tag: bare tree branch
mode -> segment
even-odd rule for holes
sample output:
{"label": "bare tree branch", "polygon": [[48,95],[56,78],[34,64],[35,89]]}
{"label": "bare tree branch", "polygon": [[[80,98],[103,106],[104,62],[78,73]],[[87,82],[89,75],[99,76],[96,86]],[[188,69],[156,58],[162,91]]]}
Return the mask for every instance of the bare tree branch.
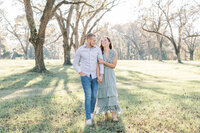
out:
{"label": "bare tree branch", "polygon": [[56,5],[52,11],[52,13],[51,17],[55,16],[54,15],[54,14],[59,7],[64,4],[82,4],[82,3],[90,7],[95,8],[93,6],[84,1],[73,2],[69,2],[69,1],[64,0],[62,1]]}
{"label": "bare tree branch", "polygon": [[62,36],[62,34],[60,35],[53,41],[46,44],[47,45],[52,44],[58,41]]}

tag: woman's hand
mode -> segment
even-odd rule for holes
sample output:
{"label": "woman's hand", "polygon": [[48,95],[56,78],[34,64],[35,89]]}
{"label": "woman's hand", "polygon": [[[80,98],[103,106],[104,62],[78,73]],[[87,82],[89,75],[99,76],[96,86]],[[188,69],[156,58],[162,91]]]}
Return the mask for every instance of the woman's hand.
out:
{"label": "woman's hand", "polygon": [[101,81],[98,77],[97,81],[98,83],[102,83],[102,79]]}
{"label": "woman's hand", "polygon": [[100,76],[99,75],[97,79],[98,83],[102,83],[103,75]]}
{"label": "woman's hand", "polygon": [[99,59],[99,63],[101,64],[105,64],[105,61],[101,59]]}

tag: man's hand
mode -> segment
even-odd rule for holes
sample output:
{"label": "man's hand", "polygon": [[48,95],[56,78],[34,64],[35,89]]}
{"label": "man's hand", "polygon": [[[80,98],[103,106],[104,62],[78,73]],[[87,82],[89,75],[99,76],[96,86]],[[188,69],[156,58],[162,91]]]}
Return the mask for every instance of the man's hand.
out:
{"label": "man's hand", "polygon": [[102,64],[106,63],[103,61],[105,60],[100,59],[99,58],[99,63]]}
{"label": "man's hand", "polygon": [[80,73],[79,72],[80,76],[85,76],[87,75],[81,72]]}

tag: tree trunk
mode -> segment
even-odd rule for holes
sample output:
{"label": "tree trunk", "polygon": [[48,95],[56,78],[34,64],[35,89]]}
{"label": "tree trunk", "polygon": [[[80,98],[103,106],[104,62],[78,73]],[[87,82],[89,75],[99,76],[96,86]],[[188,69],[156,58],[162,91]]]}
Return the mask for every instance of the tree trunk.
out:
{"label": "tree trunk", "polygon": [[71,61],[71,57],[70,54],[71,48],[67,47],[69,48],[64,48],[64,55],[65,53],[64,58],[64,64],[62,65],[72,65]]}
{"label": "tree trunk", "polygon": [[28,58],[28,52],[27,50],[24,54],[24,59],[27,60]]}
{"label": "tree trunk", "polygon": [[129,60],[130,60],[130,43],[128,42],[127,55],[126,59]]}
{"label": "tree trunk", "polygon": [[[70,45],[68,43],[70,43],[68,42],[68,38],[67,38],[66,39],[64,38],[64,40],[63,40],[63,49],[64,49],[64,64],[63,65],[72,65],[72,63],[71,63],[70,51],[71,51],[71,48]],[[64,36],[63,36],[64,37]]]}
{"label": "tree trunk", "polygon": [[177,48],[175,51],[177,57],[178,63],[182,63],[180,53],[180,48]]}
{"label": "tree trunk", "polygon": [[151,51],[150,53],[151,49],[150,46],[150,42],[148,40],[147,44],[148,42],[148,60],[151,60]]}
{"label": "tree trunk", "polygon": [[78,41],[79,36],[77,32],[75,35],[75,41],[74,50],[76,51],[78,49],[79,45],[79,39]]}
{"label": "tree trunk", "polygon": [[190,50],[190,61],[193,61],[194,50]]}
{"label": "tree trunk", "polygon": [[159,50],[159,61],[160,61],[164,60],[162,58],[162,45],[160,45]]}
{"label": "tree trunk", "polygon": [[1,57],[1,37],[0,39],[0,59]]}
{"label": "tree trunk", "polygon": [[33,69],[34,72],[39,72],[40,73],[47,72],[44,62],[43,53],[43,45],[41,44],[36,44],[38,45],[34,45],[35,55],[35,67]]}
{"label": "tree trunk", "polygon": [[144,58],[143,54],[141,50],[138,51],[139,59],[140,60],[144,60]]}
{"label": "tree trunk", "polygon": [[162,39],[164,39],[157,34],[156,37],[157,37],[157,41],[159,44],[159,53],[158,57],[159,59],[157,60],[162,61],[163,60],[162,57]]}
{"label": "tree trunk", "polygon": [[184,50],[185,57],[185,61],[187,61],[187,52],[188,51]]}

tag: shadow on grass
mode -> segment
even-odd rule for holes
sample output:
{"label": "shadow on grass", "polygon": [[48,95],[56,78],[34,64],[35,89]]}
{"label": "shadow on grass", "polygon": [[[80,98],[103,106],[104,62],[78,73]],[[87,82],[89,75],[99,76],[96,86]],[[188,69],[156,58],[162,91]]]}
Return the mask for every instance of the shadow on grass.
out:
{"label": "shadow on grass", "polygon": [[[141,89],[143,89],[151,91],[156,93],[156,95],[162,95],[169,96],[170,101],[174,103],[174,106],[176,106],[180,108],[183,114],[184,113],[190,113],[192,114],[192,118],[186,118],[189,119],[196,119],[200,120],[200,102],[200,92],[196,90],[196,89],[191,92],[190,89],[186,90],[181,90],[175,93],[172,91],[173,92],[163,92],[164,88],[158,87],[148,87],[141,85],[136,85]],[[196,84],[196,86],[200,86],[199,82],[200,84],[200,82],[195,80],[196,81],[188,81]],[[187,86],[185,86],[188,84],[186,81],[186,85],[183,85],[182,86],[187,88]],[[159,98],[163,100],[165,100],[166,99],[162,99],[162,97]],[[185,116],[181,116],[184,118],[182,119],[187,119],[183,117]],[[170,86],[168,87],[172,87],[174,86]],[[198,83],[199,85],[197,85]],[[173,88],[171,89],[173,90]]]}
{"label": "shadow on grass", "polygon": [[[121,75],[116,77],[118,82],[122,83],[124,86],[123,88],[117,88],[118,94],[118,98],[120,103],[121,103],[120,105],[122,109],[122,112],[131,112],[132,107],[134,107],[138,106],[142,104],[140,100],[138,100],[138,95],[132,93],[131,90],[127,89],[125,89],[125,86],[127,86],[134,84],[143,79],[143,77],[141,77],[142,73],[133,71],[128,71],[128,75],[130,76],[121,76]],[[110,117],[109,121],[105,121],[103,117],[105,116],[101,115],[97,121],[93,126],[85,126],[84,131],[86,133],[90,132],[109,133],[125,133],[126,131],[125,125],[123,122],[123,118],[125,117],[125,113],[121,113],[118,117],[119,121],[117,122],[112,122],[111,118]],[[134,79],[138,81],[136,81],[134,83]],[[150,75],[146,75],[144,76],[148,76]]]}
{"label": "shadow on grass", "polygon": [[200,80],[191,80],[187,82],[190,82],[188,83],[199,84],[200,87]]}
{"label": "shadow on grass", "polygon": [[[69,66],[65,66],[63,67],[54,67],[48,70],[52,72],[45,74],[40,74],[28,72],[19,74],[12,75],[4,79],[4,81],[10,80],[13,82],[20,78],[20,81],[6,87],[2,90],[0,90],[2,93],[4,90],[4,93],[0,95],[0,98],[3,98],[14,93],[19,90],[33,88],[26,92],[21,93],[27,96],[23,97],[19,96],[15,98],[9,98],[5,100],[0,101],[0,119],[1,117],[0,124],[0,132],[16,131],[31,132],[40,132],[42,131],[47,132],[61,130],[66,130],[68,126],[58,127],[51,124],[59,122],[62,117],[69,118],[69,109],[70,109],[74,112],[70,113],[73,114],[70,122],[66,121],[66,123],[72,123],[72,124],[78,120],[72,119],[78,116],[80,116],[83,102],[77,100],[77,106],[73,106],[73,108],[69,108],[68,102],[65,106],[59,104],[52,101],[56,97],[54,94],[58,86],[60,81],[62,81],[64,85],[63,90],[67,92],[67,94],[74,99],[78,99],[72,94],[67,87],[69,80],[69,76],[73,73],[67,73],[67,69],[69,69]],[[36,109],[37,107],[42,114],[42,119],[37,121],[37,116],[33,120],[29,120],[29,116],[27,115],[25,120],[21,120],[21,122],[12,123],[8,122],[10,119],[14,119],[13,121],[17,120],[20,115],[23,115],[32,110]],[[34,83],[29,86],[25,87],[26,84],[38,76],[42,76],[42,80]],[[41,95],[46,87],[52,87],[50,91],[44,95]],[[36,90],[39,95],[30,96],[32,93],[35,94]],[[54,81],[53,87],[51,81],[55,80]],[[77,80],[77,79],[71,78],[70,80]],[[33,89],[38,87],[41,89]],[[72,125],[68,124],[66,125]]]}
{"label": "shadow on grass", "polygon": [[125,124],[123,122],[123,118],[125,118],[127,114],[124,112],[132,112],[133,115],[132,109],[133,109],[132,107],[140,106],[142,101],[138,100],[138,96],[131,93],[127,90],[126,89],[118,88],[118,92],[119,96],[118,97],[120,104],[120,105],[122,109],[122,113],[118,115],[119,122],[113,122],[112,119],[111,113],[109,113],[109,120],[107,121],[104,120],[104,115],[97,115],[98,119],[94,125],[92,126],[85,126],[84,131],[84,133],[94,132],[103,133],[125,133],[126,131]]}
{"label": "shadow on grass", "polygon": [[[0,122],[2,126],[0,129],[1,132],[19,131],[28,132],[33,131],[37,132],[44,131],[48,131],[47,129],[51,128],[51,125],[48,118],[52,112],[53,112],[51,107],[50,107],[52,95],[55,92],[53,91],[49,92],[46,96],[38,96],[30,97],[18,98],[1,101],[0,104],[1,109],[0,116],[1,120]],[[35,117],[36,118],[31,118],[33,114],[22,116],[24,115],[30,111],[34,110],[34,109],[38,108],[38,109],[36,113],[41,112],[42,116],[42,119]],[[10,120],[14,122],[9,122]],[[36,120],[39,119],[41,120]]]}
{"label": "shadow on grass", "polygon": [[104,120],[99,120],[95,123],[94,124],[93,126],[85,126],[84,131],[84,133],[98,132],[99,133],[125,133],[126,131],[125,126],[121,117],[119,115],[118,120],[119,120],[118,122],[114,122],[110,119],[106,121]]}
{"label": "shadow on grass", "polygon": [[196,67],[200,67],[200,64],[196,64],[192,63],[183,62],[182,65],[192,66]]}
{"label": "shadow on grass", "polygon": [[[55,87],[55,88],[59,86],[59,82],[63,81],[64,88],[69,94],[69,89],[67,88],[67,84],[69,80],[69,76],[70,76],[74,73],[67,73],[67,70],[72,66],[56,66],[58,67],[53,67],[48,70],[51,72],[47,73],[41,74],[40,73],[26,72],[9,76],[4,78],[3,79],[0,83],[4,86],[3,87],[0,91],[0,98],[3,98],[14,93],[19,90],[28,89],[40,88],[43,89],[49,87]],[[70,78],[70,80],[79,80],[76,78]],[[32,92],[28,90],[27,94]],[[36,78],[39,78],[39,80],[37,79],[36,81]]]}

